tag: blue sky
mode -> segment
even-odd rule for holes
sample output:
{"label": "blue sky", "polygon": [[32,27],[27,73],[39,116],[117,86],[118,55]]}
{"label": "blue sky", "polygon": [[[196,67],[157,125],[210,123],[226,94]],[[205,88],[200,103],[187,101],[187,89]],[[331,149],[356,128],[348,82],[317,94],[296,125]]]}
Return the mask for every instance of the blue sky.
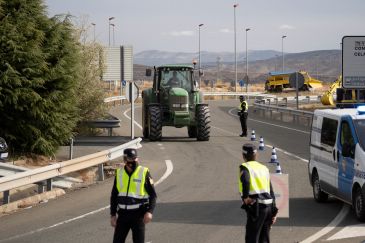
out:
{"label": "blue sky", "polygon": [[[284,41],[284,52],[299,52],[329,49],[339,49],[341,40],[344,35],[365,35],[364,18],[365,0],[359,0],[240,0],[234,1],[224,0],[104,0],[46,0],[49,16],[64,13],[69,13],[76,17],[87,16],[89,23],[95,23],[96,39],[103,44],[108,45],[108,17],[116,17],[112,21],[115,25],[115,45],[124,44],[133,45],[135,53],[146,50],[155,50],[185,52],[198,52],[198,24],[205,24],[201,28],[201,51],[234,51],[234,3],[240,4],[236,9],[237,37],[237,51],[245,51],[246,28],[252,28],[248,33],[248,50],[274,50],[281,51],[281,35],[288,36]],[[90,24],[90,36],[93,37],[93,30]]]}

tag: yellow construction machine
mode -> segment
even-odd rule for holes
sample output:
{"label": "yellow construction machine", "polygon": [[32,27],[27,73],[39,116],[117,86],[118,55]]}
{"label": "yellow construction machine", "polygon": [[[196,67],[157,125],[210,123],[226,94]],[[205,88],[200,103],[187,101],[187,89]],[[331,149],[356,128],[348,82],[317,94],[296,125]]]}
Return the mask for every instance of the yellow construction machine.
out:
{"label": "yellow construction machine", "polygon": [[266,82],[265,83],[265,90],[269,91],[270,92],[281,92],[286,88],[296,88],[297,84],[300,91],[306,91],[310,89],[311,88],[317,88],[322,87],[322,82],[319,80],[312,78],[307,72],[303,71],[298,71],[300,72],[269,72],[269,75]]}
{"label": "yellow construction machine", "polygon": [[337,79],[337,80],[332,83],[328,91],[327,91],[322,95],[321,99],[321,103],[324,105],[330,105],[334,106],[336,103],[336,99],[335,101],[334,96],[336,93],[337,88],[340,88],[342,85],[342,75],[340,75]]}

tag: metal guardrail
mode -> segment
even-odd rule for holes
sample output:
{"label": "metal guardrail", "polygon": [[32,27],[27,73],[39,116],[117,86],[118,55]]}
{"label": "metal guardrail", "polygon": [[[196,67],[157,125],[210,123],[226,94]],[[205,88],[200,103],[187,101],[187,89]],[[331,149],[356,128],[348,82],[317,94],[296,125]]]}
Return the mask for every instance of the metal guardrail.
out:
{"label": "metal guardrail", "polygon": [[313,114],[313,112],[301,110],[297,110],[292,108],[276,106],[264,104],[261,104],[257,102],[254,103],[255,108],[257,108],[269,111],[274,111],[283,113],[287,113],[291,115],[299,116],[303,116],[307,117],[312,118]]}
{"label": "metal guardrail", "polygon": [[70,160],[61,162],[51,165],[27,171],[26,171],[0,178],[0,192],[4,192],[4,203],[8,202],[10,198],[9,194],[9,190],[30,184],[42,181],[47,180],[47,190],[52,190],[52,178],[83,169],[104,163],[120,157],[123,155],[124,149],[129,148],[139,148],[143,146],[139,143],[143,140],[140,137],[131,141],[116,147],[96,153],[84,156]]}
{"label": "metal guardrail", "polygon": [[97,128],[104,128],[108,129],[108,136],[112,136],[112,129],[115,128],[119,128],[121,120],[115,117],[110,115],[113,119],[109,120],[92,120],[83,122],[83,124],[84,124],[90,127]]}

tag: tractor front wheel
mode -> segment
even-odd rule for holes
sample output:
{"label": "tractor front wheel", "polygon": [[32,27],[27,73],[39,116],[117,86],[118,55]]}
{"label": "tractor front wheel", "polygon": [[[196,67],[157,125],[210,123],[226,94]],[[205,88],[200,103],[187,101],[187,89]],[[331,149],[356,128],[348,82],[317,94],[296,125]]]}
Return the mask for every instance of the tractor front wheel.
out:
{"label": "tractor front wheel", "polygon": [[162,134],[162,115],[160,107],[156,106],[150,106],[148,110],[148,123],[149,137],[150,141],[154,141],[161,140]]}
{"label": "tractor front wheel", "polygon": [[210,121],[211,123],[210,116],[210,111],[208,106],[199,106],[197,109],[196,120],[197,118],[197,140],[200,141],[209,141],[210,135]]}

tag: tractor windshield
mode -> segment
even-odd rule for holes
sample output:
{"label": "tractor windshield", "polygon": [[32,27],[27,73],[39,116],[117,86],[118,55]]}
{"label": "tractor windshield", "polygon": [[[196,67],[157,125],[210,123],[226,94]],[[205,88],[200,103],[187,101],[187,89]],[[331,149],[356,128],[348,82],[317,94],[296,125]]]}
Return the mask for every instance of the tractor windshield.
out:
{"label": "tractor windshield", "polygon": [[161,70],[160,77],[160,83],[161,87],[166,88],[172,88],[177,87],[182,88],[188,91],[192,90],[192,74],[191,70],[187,69],[188,70]]}

